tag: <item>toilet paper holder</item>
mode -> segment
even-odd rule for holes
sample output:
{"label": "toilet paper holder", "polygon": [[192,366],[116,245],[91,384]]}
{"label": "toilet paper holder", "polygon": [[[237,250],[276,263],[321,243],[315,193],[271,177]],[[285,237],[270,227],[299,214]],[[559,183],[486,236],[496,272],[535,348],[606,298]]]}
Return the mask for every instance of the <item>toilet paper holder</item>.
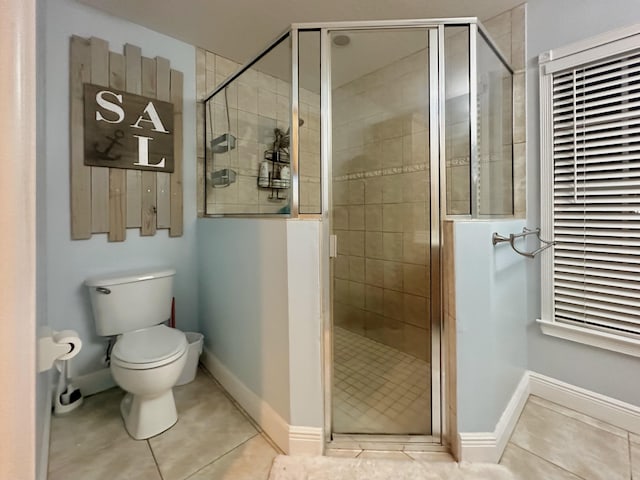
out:
{"label": "toilet paper holder", "polygon": [[67,360],[76,356],[80,351],[82,343],[76,331],[70,330],[55,331],[48,327],[44,327],[41,331],[38,340],[38,353],[37,358],[38,372],[42,372],[50,369],[56,360]]}

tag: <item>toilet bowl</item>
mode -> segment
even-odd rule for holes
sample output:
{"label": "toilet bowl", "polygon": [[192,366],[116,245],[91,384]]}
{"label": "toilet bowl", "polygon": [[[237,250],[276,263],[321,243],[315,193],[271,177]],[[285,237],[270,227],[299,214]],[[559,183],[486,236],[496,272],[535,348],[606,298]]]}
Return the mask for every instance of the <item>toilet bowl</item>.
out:
{"label": "toilet bowl", "polygon": [[161,325],[123,334],[117,340],[111,354],[111,371],[115,381],[127,393],[121,403],[121,412],[127,432],[135,439],[146,439],[163,432],[175,424],[178,418],[172,388],[177,381],[186,363],[188,344],[183,332]]}
{"label": "toilet bowl", "polygon": [[188,344],[185,334],[179,330],[167,327],[163,323],[170,318],[171,312],[173,278],[176,270],[166,268],[113,274],[86,279],[85,284],[89,289],[92,307],[97,333],[102,336],[116,336],[116,341],[112,348],[110,370],[115,381],[126,393],[120,407],[126,430],[135,439],[146,439],[159,434],[173,426],[178,418],[172,388],[178,380],[187,360]]}

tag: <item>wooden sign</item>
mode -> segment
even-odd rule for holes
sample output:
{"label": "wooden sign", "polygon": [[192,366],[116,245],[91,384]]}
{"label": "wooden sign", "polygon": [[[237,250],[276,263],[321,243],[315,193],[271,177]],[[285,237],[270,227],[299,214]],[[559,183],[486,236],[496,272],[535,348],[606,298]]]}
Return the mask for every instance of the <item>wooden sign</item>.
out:
{"label": "wooden sign", "polygon": [[[94,234],[107,233],[109,242],[125,241],[127,229],[139,229],[141,236],[152,236],[159,229],[168,229],[170,238],[183,235],[183,73],[171,68],[169,59],[161,57],[150,58],[143,56],[140,48],[127,43],[122,53],[109,51],[109,43],[96,37],[88,38],[72,36],[70,40],[70,205],[71,239],[89,239]],[[96,113],[113,122],[120,119],[120,107],[124,113],[123,120],[115,123],[104,121],[94,128],[106,128],[87,140],[85,135],[85,97],[95,98],[96,91],[84,92],[87,83],[114,94],[103,93],[105,108],[96,102],[92,113],[86,117],[96,119]],[[112,147],[106,136],[133,144],[129,154],[131,166],[124,169],[117,165],[118,161],[103,159],[105,166],[88,165],[85,161],[99,151],[102,156],[127,156],[116,143]],[[172,136],[173,149],[165,152],[154,149],[164,136]],[[172,116],[162,111],[162,101],[172,105]],[[161,122],[160,126],[147,105],[152,100],[155,113]],[[137,107],[131,104],[130,98],[142,98]],[[146,145],[149,156],[139,153]],[[151,139],[141,140],[132,135],[145,136]],[[164,159],[164,168],[157,167]],[[85,150],[92,150],[88,156]]]}
{"label": "wooden sign", "polygon": [[170,173],[174,171],[173,146],[173,105],[167,102],[126,92],[113,88],[84,83],[84,164],[92,166],[153,171]]}

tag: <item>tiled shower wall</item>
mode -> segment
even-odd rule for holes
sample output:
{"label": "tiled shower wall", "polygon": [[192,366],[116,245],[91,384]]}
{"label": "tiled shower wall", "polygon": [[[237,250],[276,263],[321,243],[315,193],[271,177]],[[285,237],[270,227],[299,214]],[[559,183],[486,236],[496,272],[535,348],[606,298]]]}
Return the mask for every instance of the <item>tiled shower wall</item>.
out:
{"label": "tiled shower wall", "polygon": [[[210,110],[202,101],[198,103],[197,117],[198,171],[198,214],[246,214],[277,213],[287,206],[290,192],[280,192],[281,200],[268,198],[273,194],[271,189],[258,188],[257,181],[260,163],[263,159],[263,154],[273,140],[273,129],[277,127],[285,130],[289,128],[291,83],[253,68],[247,70],[227,88],[227,100],[222,92],[214,98]],[[305,122],[299,129],[300,211],[304,213],[320,213],[320,94],[301,89],[299,105],[300,116]],[[242,65],[202,49],[197,49],[197,97],[202,100],[219,84],[239,69]],[[207,170],[209,177],[213,171],[229,168],[237,172],[236,181],[227,187],[214,189],[208,178],[206,184],[207,194],[205,200],[205,181],[204,177],[205,145],[209,146],[212,138],[211,125],[214,125],[213,138],[227,131],[227,119],[226,102],[228,104],[230,131],[237,139],[237,148],[226,153],[212,155],[209,150]],[[205,114],[207,118],[207,130],[205,134]]]}
{"label": "tiled shower wall", "polygon": [[426,49],[418,52],[333,90],[333,229],[338,238],[338,254],[334,270],[334,324],[390,346],[426,361],[429,355],[429,279],[429,236],[428,231],[429,203],[428,138],[428,113],[427,69],[428,54]]}
{"label": "tiled shower wall", "polygon": [[524,218],[526,214],[526,100],[525,96],[526,43],[526,3],[483,22],[494,41],[514,70],[513,81],[513,165],[514,213],[516,218]]}

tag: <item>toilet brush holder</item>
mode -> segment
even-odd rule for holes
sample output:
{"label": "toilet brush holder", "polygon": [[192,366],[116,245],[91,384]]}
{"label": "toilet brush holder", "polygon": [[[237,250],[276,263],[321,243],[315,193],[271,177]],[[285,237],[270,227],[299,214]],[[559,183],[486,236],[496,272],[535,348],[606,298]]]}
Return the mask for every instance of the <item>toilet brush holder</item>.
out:
{"label": "toilet brush holder", "polygon": [[67,376],[68,368],[67,360],[60,360],[60,375],[54,398],[54,415],[62,415],[71,412],[80,406],[83,402],[83,398],[80,389],[74,386],[69,380]]}

